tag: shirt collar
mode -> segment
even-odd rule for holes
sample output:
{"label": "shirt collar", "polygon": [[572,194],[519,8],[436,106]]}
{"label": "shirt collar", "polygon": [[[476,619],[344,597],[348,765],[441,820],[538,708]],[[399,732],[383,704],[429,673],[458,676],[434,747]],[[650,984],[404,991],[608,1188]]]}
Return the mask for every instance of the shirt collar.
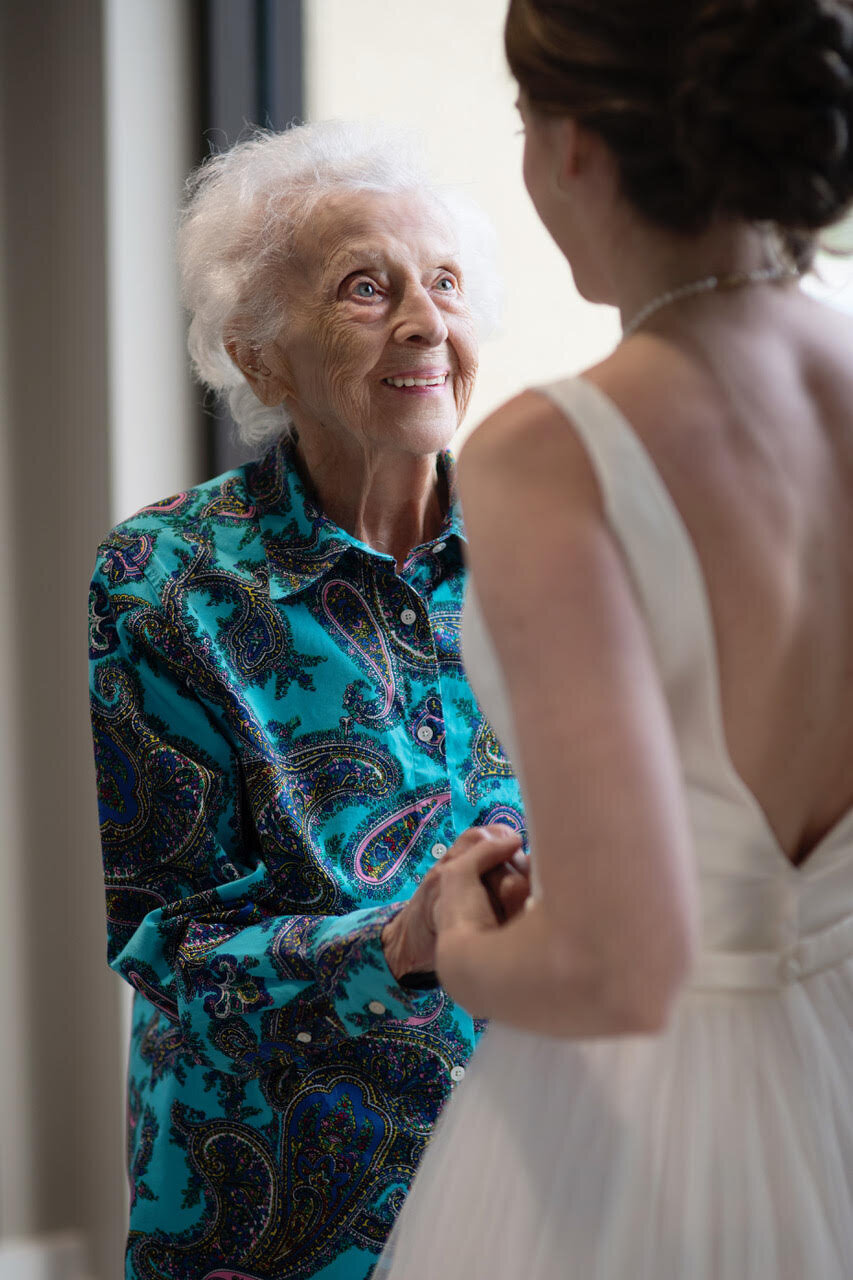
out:
{"label": "shirt collar", "polygon": [[[287,598],[311,585],[331,570],[348,550],[389,562],[391,557],[370,547],[332,522],[317,508],[302,482],[296,463],[294,442],[285,436],[250,468],[249,486],[258,514],[259,527],[268,562],[269,588],[271,599]],[[440,532],[426,547],[455,538],[464,541],[465,535],[459,504],[455,460],[450,451],[444,451],[437,457],[437,465],[447,478],[449,498],[448,510]]]}

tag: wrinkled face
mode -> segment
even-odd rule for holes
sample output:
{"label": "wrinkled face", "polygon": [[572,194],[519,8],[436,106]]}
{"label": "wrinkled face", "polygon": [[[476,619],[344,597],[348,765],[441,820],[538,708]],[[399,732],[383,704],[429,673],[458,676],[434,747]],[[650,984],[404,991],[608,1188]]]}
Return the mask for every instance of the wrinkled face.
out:
{"label": "wrinkled face", "polygon": [[328,432],[346,434],[372,446],[422,455],[446,447],[465,414],[477,370],[477,344],[453,232],[440,208],[416,193],[392,194],[340,190],[322,202],[299,237],[286,285],[287,318],[282,335],[264,350],[263,359],[286,388],[288,405],[300,430],[319,426]]}

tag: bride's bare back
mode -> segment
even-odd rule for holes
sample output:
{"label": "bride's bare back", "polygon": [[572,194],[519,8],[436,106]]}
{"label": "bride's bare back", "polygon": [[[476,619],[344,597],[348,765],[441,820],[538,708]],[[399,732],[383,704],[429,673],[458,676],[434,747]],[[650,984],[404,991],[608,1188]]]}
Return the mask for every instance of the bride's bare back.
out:
{"label": "bride's bare back", "polygon": [[840,313],[826,309],[795,290],[747,290],[712,307],[684,308],[665,334],[641,334],[587,375],[619,405],[652,456],[694,541],[706,582],[717,641],[723,719],[730,756],[738,773],[757,798],[788,857],[798,864],[853,804],[853,367],[853,324]]}

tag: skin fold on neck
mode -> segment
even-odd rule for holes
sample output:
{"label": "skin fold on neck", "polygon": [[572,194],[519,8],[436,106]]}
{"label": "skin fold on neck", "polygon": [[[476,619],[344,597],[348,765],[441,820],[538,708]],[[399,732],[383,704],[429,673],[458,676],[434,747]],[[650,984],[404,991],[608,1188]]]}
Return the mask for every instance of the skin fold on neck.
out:
{"label": "skin fold on neck", "polygon": [[326,517],[350,534],[376,550],[393,556],[399,570],[413,548],[437,536],[440,531],[449,503],[446,480],[438,473],[436,454],[419,456],[387,451],[367,441],[345,440],[320,428],[317,432],[296,429],[296,452],[299,469],[317,504]]}

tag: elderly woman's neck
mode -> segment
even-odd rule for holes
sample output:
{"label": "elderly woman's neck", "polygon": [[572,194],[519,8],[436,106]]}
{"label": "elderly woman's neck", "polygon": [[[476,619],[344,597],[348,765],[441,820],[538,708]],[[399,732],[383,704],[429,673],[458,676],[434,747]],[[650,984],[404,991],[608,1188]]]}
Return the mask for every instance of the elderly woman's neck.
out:
{"label": "elderly woman's neck", "polygon": [[333,442],[317,441],[308,436],[300,436],[296,443],[297,462],[317,504],[328,519],[367,545],[394,558],[400,569],[413,548],[437,536],[443,524],[449,501],[446,480],[437,467],[435,453],[419,456],[366,445],[345,453]]}

